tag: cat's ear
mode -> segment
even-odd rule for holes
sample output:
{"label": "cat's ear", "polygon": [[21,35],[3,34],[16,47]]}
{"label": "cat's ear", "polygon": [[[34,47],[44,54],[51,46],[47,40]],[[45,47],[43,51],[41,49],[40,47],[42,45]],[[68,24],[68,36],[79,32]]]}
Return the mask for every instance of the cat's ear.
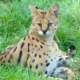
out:
{"label": "cat's ear", "polygon": [[35,7],[33,4],[29,3],[29,7],[31,11],[33,17],[37,15],[39,15],[38,7]]}
{"label": "cat's ear", "polygon": [[48,13],[51,15],[55,15],[57,17],[58,16],[59,6],[58,4],[56,4],[52,5],[48,10]]}

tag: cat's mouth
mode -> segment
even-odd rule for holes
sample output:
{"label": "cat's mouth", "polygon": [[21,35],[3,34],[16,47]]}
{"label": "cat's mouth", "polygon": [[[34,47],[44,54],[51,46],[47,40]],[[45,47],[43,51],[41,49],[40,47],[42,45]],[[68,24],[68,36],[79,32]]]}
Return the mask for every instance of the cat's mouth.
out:
{"label": "cat's mouth", "polygon": [[39,31],[38,34],[42,36],[49,36],[54,33],[51,32],[49,31]]}

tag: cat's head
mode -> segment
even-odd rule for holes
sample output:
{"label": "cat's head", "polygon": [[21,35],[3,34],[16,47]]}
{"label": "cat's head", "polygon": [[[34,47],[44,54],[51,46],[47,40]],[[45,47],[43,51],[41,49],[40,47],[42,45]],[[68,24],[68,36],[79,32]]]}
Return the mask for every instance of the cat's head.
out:
{"label": "cat's head", "polygon": [[32,18],[33,16],[32,21],[31,28],[33,32],[39,35],[44,36],[49,36],[55,34],[57,28],[58,18],[57,20],[58,16],[58,12],[59,8],[58,4],[55,4],[50,7],[47,11],[43,11],[39,9],[31,4],[29,4],[30,10],[31,8]]}

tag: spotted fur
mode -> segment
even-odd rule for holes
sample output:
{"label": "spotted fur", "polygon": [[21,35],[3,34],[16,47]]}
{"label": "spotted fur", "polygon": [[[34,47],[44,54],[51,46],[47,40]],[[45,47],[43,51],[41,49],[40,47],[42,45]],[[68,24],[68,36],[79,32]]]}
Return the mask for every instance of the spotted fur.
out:
{"label": "spotted fur", "polygon": [[[69,80],[74,80],[74,76],[75,76],[73,72],[70,69],[66,68],[68,63],[69,59],[68,55],[67,57],[66,54],[66,53],[62,51],[58,48],[58,46],[54,40],[53,39],[53,38],[58,27],[57,25],[58,21],[58,12],[59,8],[58,4],[53,5],[48,9],[49,10],[45,12],[39,9],[31,4],[29,4],[30,10],[31,8],[32,18],[33,16],[31,27],[30,25],[30,29],[28,34],[29,35],[19,41],[19,43],[15,45],[10,46],[5,49],[0,56],[0,64],[2,64],[6,62],[10,62],[10,61],[14,64],[20,64],[26,66],[24,67],[29,66],[30,66],[30,69],[35,72],[39,71],[45,75],[47,77],[51,79],[49,80],[63,80],[60,78],[67,78]],[[54,75],[57,77],[59,78],[53,78],[49,76]],[[64,66],[64,62],[66,63]],[[66,67],[65,66],[66,64]]]}

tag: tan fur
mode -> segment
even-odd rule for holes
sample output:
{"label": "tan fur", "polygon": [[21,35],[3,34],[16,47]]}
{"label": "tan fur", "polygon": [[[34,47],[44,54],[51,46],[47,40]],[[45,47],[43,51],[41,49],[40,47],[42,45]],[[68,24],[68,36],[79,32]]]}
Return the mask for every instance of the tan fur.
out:
{"label": "tan fur", "polygon": [[[17,45],[10,46],[5,49],[0,56],[0,63],[2,63],[2,64],[6,62],[10,61],[14,64],[20,64],[26,66],[24,67],[29,66],[30,66],[31,70],[33,70],[35,72],[39,71],[40,72],[44,74],[45,70],[48,70],[48,68],[51,69],[47,66],[48,64],[44,61],[48,60],[57,58],[58,54],[59,55],[63,57],[66,56],[66,52],[64,55],[64,52],[60,50],[59,50],[58,46],[54,40],[53,39],[53,38],[58,27],[57,28],[58,19],[57,21],[58,14],[57,16],[59,7],[57,4],[53,5],[49,8],[47,12],[45,12],[39,9],[37,9],[31,4],[29,4],[30,10],[31,8],[32,16],[33,16],[32,23],[30,27],[29,33],[27,34],[29,35],[22,39],[21,39]],[[66,69],[68,73],[66,74],[69,74],[70,79],[68,77],[68,80],[72,80],[74,79],[74,74],[69,68],[69,71],[66,67]],[[51,78],[51,80],[61,80],[63,79],[57,78]],[[54,64],[52,67],[54,67],[55,63]],[[43,32],[44,30],[44,34]],[[64,67],[63,68],[64,70]]]}

